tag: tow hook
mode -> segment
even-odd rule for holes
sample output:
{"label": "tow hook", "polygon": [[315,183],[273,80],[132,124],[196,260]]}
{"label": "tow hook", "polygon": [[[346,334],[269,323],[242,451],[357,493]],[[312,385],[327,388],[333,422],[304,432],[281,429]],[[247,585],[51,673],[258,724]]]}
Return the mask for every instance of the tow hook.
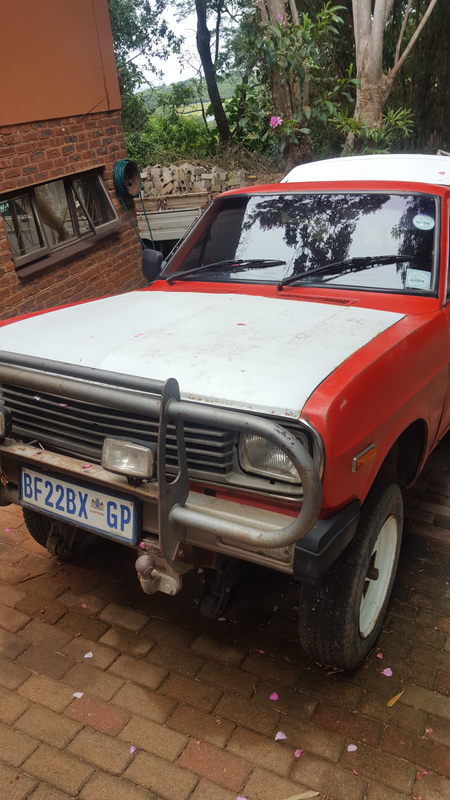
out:
{"label": "tow hook", "polygon": [[73,526],[54,521],[50,528],[47,540],[46,547],[49,553],[56,556],[66,557],[71,553],[77,529]]}
{"label": "tow hook", "polygon": [[152,594],[159,591],[169,595],[175,595],[182,589],[182,576],[170,569],[168,564],[167,569],[171,574],[165,573],[155,568],[155,562],[150,554],[146,553],[139,556],[136,561],[135,566],[143,591],[147,594]]}

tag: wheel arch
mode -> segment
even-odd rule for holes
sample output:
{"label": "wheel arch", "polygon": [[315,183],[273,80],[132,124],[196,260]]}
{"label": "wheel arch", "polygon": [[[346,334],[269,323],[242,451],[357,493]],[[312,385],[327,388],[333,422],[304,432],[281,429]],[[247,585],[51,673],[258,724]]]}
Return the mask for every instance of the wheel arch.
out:
{"label": "wheel arch", "polygon": [[423,418],[419,418],[408,425],[397,438],[386,455],[377,474],[377,479],[379,478],[397,483],[402,490],[412,485],[418,477],[424,462],[427,451],[429,429],[427,423]]}

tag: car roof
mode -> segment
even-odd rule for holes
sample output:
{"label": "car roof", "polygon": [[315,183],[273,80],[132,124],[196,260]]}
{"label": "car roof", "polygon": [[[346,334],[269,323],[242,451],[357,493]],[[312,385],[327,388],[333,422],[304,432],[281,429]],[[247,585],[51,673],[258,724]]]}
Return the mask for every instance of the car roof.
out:
{"label": "car roof", "polygon": [[312,162],[295,167],[282,179],[281,183],[302,183],[342,181],[394,181],[424,183],[446,186],[450,186],[450,158],[446,156],[430,155],[407,155],[381,154],[377,155],[345,157]]}

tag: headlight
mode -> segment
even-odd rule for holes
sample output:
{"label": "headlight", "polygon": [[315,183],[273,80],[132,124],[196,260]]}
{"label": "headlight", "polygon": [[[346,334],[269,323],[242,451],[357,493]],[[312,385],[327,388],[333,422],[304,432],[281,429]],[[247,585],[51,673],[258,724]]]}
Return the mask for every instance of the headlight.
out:
{"label": "headlight", "polygon": [[[294,483],[300,483],[300,477],[297,470],[291,460],[284,454],[282,450],[264,438],[253,434],[242,434],[239,443],[239,458],[242,469],[247,472],[278,480]],[[297,436],[306,450],[307,444],[306,437]]]}
{"label": "headlight", "polygon": [[128,440],[112,438],[105,438],[103,443],[102,454],[102,467],[110,471],[124,475],[124,476],[141,480],[150,479],[154,476],[156,469],[156,447],[151,445],[145,445]]}

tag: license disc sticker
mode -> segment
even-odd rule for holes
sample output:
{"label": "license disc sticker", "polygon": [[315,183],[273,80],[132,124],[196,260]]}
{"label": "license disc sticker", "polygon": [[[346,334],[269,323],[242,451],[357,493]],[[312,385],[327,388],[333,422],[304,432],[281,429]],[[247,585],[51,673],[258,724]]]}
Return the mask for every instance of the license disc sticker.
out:
{"label": "license disc sticker", "polygon": [[425,214],[416,214],[412,220],[415,227],[420,230],[426,231],[431,230],[435,227],[435,223],[434,219],[430,216]]}
{"label": "license disc sticker", "polygon": [[416,289],[423,290],[429,290],[431,283],[431,273],[427,271],[421,270],[412,269],[408,268],[406,271],[406,282],[405,284],[406,288]]}

